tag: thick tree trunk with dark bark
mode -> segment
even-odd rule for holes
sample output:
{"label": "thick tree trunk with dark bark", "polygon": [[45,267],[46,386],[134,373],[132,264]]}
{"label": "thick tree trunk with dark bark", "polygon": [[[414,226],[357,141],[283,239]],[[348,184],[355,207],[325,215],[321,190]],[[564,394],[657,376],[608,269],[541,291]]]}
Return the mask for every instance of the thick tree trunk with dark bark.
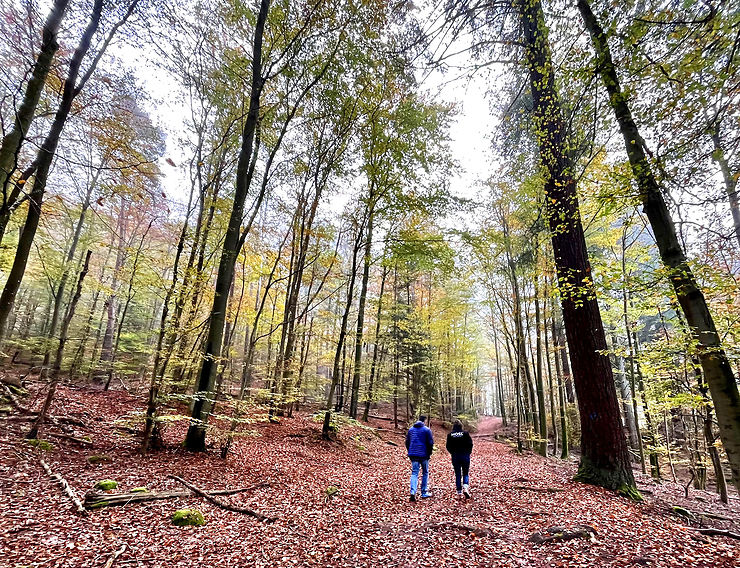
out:
{"label": "thick tree trunk with dark bark", "polygon": [[545,191],[548,218],[559,281],[562,308],[580,414],[582,430],[581,444],[582,454],[576,479],[615,490],[632,497],[639,498],[631,468],[628,448],[622,428],[613,374],[606,350],[606,339],[594,290],[571,163],[566,151],[566,132],[558,96],[542,7],[539,0],[516,0],[513,5],[518,12],[523,30],[524,53],[529,74],[533,102],[534,126],[545,176]]}
{"label": "thick tree trunk with dark bark", "polygon": [[644,211],[648,218],[663,262],[669,270],[669,277],[682,310],[693,335],[698,344],[698,354],[714,405],[721,438],[732,470],[736,487],[740,490],[740,395],[736,379],[724,349],[705,298],[699,287],[679,241],[674,224],[660,188],[647,159],[642,138],[631,113],[626,96],[622,91],[607,41],[607,37],[586,0],[578,0],[577,4],[591,37],[597,60],[598,71],[609,94],[609,100],[624,140],[626,150],[635,180],[639,189]]}

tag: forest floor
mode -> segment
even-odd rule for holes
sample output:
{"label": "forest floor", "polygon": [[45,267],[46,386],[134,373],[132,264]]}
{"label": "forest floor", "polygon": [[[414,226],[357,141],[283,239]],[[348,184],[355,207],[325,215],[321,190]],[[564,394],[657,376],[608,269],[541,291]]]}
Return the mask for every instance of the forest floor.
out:
{"label": "forest floor", "polygon": [[[203,454],[190,454],[179,447],[186,423],[174,423],[164,434],[170,447],[143,457],[138,453],[139,441],[132,432],[114,426],[142,411],[143,401],[124,392],[61,387],[53,413],[76,417],[85,425],[74,426],[74,436],[91,436],[92,446],[49,437],[55,447],[42,453],[18,437],[29,424],[12,420],[0,420],[0,564],[4,567],[38,566],[51,567],[187,566],[218,567],[334,566],[433,567],[505,566],[672,566],[733,567],[740,565],[740,541],[721,536],[703,536],[670,510],[676,504],[696,512],[707,511],[732,520],[711,519],[703,524],[737,531],[740,526],[740,500],[723,507],[712,493],[690,490],[690,499],[684,499],[684,487],[668,483],[659,486],[639,475],[646,502],[635,503],[604,490],[572,481],[576,463],[529,454],[519,455],[507,444],[496,440],[497,419],[483,418],[476,436],[471,471],[472,500],[457,500],[442,428],[433,428],[439,449],[430,462],[433,497],[413,504],[408,499],[409,462],[403,449],[403,431],[394,431],[389,420],[372,419],[368,427],[349,423],[341,428],[336,442],[321,440],[319,423],[304,411],[277,424],[255,423],[248,426],[249,435],[238,438],[227,460],[220,459],[217,447]],[[229,489],[266,482],[270,485],[220,499],[277,518],[272,524],[216,507],[197,496],[98,509],[78,517],[69,499],[41,468],[42,458],[82,497],[100,479],[114,479],[120,484],[114,493],[144,486],[155,491],[185,489],[167,476],[174,474],[204,489]],[[528,537],[551,526],[591,525],[597,532],[595,539],[580,538],[565,542],[534,544]],[[171,525],[171,513],[180,508],[198,508],[208,521],[201,527],[178,527]],[[111,462],[88,464],[88,456],[106,454]],[[332,484],[340,490],[330,499],[326,491]]]}

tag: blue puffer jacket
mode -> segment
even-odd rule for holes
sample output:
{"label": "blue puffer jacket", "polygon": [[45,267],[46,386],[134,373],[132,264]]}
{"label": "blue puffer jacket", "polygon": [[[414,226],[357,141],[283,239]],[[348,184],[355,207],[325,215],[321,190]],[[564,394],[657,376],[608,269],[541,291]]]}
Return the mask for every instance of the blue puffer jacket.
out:
{"label": "blue puffer jacket", "polygon": [[417,421],[407,432],[405,445],[408,451],[409,458],[424,459],[429,459],[432,453],[434,443],[432,431],[421,421]]}

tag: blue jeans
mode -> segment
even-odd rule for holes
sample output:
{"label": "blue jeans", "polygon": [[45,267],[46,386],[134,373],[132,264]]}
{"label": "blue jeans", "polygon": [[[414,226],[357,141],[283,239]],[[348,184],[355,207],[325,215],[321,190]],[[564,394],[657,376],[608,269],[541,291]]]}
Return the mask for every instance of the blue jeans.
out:
{"label": "blue jeans", "polygon": [[463,484],[469,484],[469,479],[470,455],[457,455],[452,457],[452,463],[455,475],[456,488],[458,492],[463,490],[462,489]]}
{"label": "blue jeans", "polygon": [[422,472],[421,490],[423,496],[427,494],[427,488],[429,473],[429,459],[411,458],[412,462],[412,472],[410,480],[410,492],[412,495],[416,494],[418,485],[418,480],[420,468]]}

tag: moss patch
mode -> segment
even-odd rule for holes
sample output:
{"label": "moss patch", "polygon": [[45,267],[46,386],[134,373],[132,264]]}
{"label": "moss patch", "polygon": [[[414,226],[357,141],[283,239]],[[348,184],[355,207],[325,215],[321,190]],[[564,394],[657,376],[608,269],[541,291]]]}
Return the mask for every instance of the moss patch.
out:
{"label": "moss patch", "polygon": [[90,464],[108,463],[113,460],[107,455],[92,455],[87,457],[87,462]]}
{"label": "moss patch", "polygon": [[632,500],[639,502],[643,500],[641,495],[635,485],[631,472],[609,469],[598,467],[585,457],[582,457],[580,462],[578,471],[573,480],[580,482],[598,486],[615,491],[621,496],[626,497]]}
{"label": "moss patch", "polygon": [[148,491],[147,487],[137,487],[130,490],[131,493],[144,493]]}
{"label": "moss patch", "polygon": [[181,509],[172,514],[172,523],[177,526],[201,526],[205,524],[205,519],[202,513],[195,509]]}
{"label": "moss patch", "polygon": [[102,480],[97,482],[94,486],[94,488],[100,490],[105,491],[109,491],[118,488],[118,482],[113,480],[107,479],[109,480]]}
{"label": "moss patch", "polygon": [[43,451],[49,451],[54,448],[53,444],[45,440],[39,439],[27,439],[26,442],[33,447]]}

